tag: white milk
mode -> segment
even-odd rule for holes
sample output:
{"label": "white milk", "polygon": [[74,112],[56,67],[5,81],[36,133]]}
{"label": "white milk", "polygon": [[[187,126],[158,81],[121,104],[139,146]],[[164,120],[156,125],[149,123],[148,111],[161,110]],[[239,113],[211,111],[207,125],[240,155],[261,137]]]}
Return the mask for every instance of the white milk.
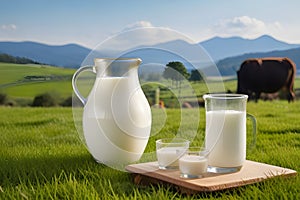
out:
{"label": "white milk", "polygon": [[107,164],[112,163],[136,162],[142,155],[147,144],[151,126],[151,112],[146,99],[141,89],[137,88],[133,91],[129,89],[131,83],[129,78],[109,77],[107,78],[97,78],[84,109],[83,120],[83,126],[86,143],[90,152],[97,161]]}
{"label": "white milk", "polygon": [[211,150],[208,159],[208,165],[216,167],[238,167],[242,166],[246,158],[246,112],[237,111],[229,110],[224,111],[210,111],[206,112],[206,137],[205,141],[206,149]]}
{"label": "white milk", "polygon": [[156,151],[157,155],[158,164],[160,168],[178,168],[178,159],[185,153],[186,149],[185,147],[164,147],[160,149],[159,149]]}
{"label": "white milk", "polygon": [[202,174],[206,172],[208,167],[207,158],[197,155],[185,155],[179,159],[179,168],[181,173],[185,175],[197,176]]}

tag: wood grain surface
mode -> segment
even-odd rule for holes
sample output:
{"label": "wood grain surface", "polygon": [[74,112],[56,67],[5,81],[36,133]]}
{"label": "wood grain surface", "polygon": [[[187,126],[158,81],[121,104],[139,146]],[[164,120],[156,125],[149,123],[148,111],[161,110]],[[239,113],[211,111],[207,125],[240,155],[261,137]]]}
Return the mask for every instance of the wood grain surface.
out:
{"label": "wood grain surface", "polygon": [[179,170],[164,170],[158,169],[158,165],[157,162],[142,163],[129,165],[125,169],[133,174],[133,179],[135,184],[142,185],[156,184],[160,183],[174,186],[175,188],[179,190],[183,193],[193,194],[193,193],[209,191],[215,191],[227,189],[246,185],[258,182],[279,176],[289,177],[294,176],[298,173],[294,170],[257,162],[247,160],[244,164],[240,171],[233,173],[222,174],[212,173],[208,173],[204,174],[202,178],[192,179],[181,178]]}

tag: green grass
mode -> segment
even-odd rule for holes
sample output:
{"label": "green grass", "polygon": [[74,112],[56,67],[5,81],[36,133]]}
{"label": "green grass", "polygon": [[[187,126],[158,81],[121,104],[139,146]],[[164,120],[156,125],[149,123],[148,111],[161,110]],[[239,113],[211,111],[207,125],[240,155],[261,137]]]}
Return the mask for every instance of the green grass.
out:
{"label": "green grass", "polygon": [[[0,92],[5,93],[12,97],[25,98],[32,98],[37,95],[47,92],[53,92],[58,94],[62,97],[66,97],[71,96],[72,91],[71,84],[71,77],[75,70],[42,65],[38,65],[28,64],[29,65],[20,64],[0,63]],[[64,78],[64,80],[35,81],[31,81],[25,80],[25,76],[66,76],[70,78]]]}
{"label": "green grass", "polygon": [[[194,196],[188,196],[177,193],[173,188],[161,186],[140,187],[133,184],[131,177],[128,173],[115,170],[95,162],[79,139],[78,134],[74,126],[71,108],[18,108],[0,107],[0,132],[2,137],[0,141],[0,199],[113,199],[117,198],[124,199],[197,199],[201,198],[232,199],[300,199],[299,176],[291,178],[277,178],[263,182],[235,189],[211,193],[201,193]],[[256,161],[293,169],[299,171],[300,167],[299,157],[300,153],[300,101],[289,104],[285,101],[261,102],[257,104],[252,102],[248,103],[248,112],[256,116],[258,123],[258,131],[256,148],[248,152],[247,158]],[[72,91],[70,79],[58,81],[28,82],[23,81],[25,76],[44,75],[70,76],[74,73],[74,69],[65,69],[47,66],[33,65],[23,65],[0,63],[0,93],[5,91],[10,97],[32,99],[35,95],[50,91],[62,97],[70,96]],[[199,115],[198,111],[186,109],[181,113],[179,109],[166,109],[166,113],[159,109],[153,109],[153,124],[151,137],[145,151],[152,154],[155,150],[155,140],[164,137],[173,137],[177,134],[182,137],[190,137],[197,133],[193,141],[194,146],[202,143],[204,132],[204,109],[200,108],[200,125],[195,119]],[[210,87],[216,90],[208,90],[207,84],[201,83],[190,83],[198,96],[208,92],[217,92],[221,82],[211,82]],[[86,96],[93,82],[84,79],[79,85],[81,91]],[[224,90],[236,91],[236,80],[224,81]],[[180,95],[189,95],[184,84]],[[298,77],[295,82],[295,88],[300,88],[300,80]]]}
{"label": "green grass", "polygon": [[5,91],[7,93],[11,96],[15,97],[19,97],[28,98],[33,97],[39,94],[42,94],[46,92],[56,93],[60,96],[65,98],[72,95],[72,87],[70,83],[70,81],[54,81],[52,82],[30,83],[15,85],[17,86],[7,88]]}
{"label": "green grass", "polygon": [[[73,121],[71,108],[18,108],[0,107],[0,131],[2,137],[0,141],[0,199],[138,199],[197,199],[201,198],[210,199],[300,199],[300,181],[299,176],[288,178],[276,178],[262,182],[234,189],[210,193],[202,193],[190,196],[178,193],[174,188],[161,186],[137,186],[133,184],[130,174],[115,170],[95,162],[79,139]],[[285,101],[265,102],[261,101],[257,104],[248,102],[248,112],[256,116],[258,123],[258,131],[256,148],[247,154],[247,158],[256,161],[293,169],[299,172],[300,168],[300,126],[299,122],[300,112],[300,101],[289,104]],[[187,114],[183,124],[179,124],[181,114],[179,109],[166,109],[166,115],[160,110],[153,110],[154,119],[153,123],[152,136],[149,141],[145,152],[155,152],[155,139],[166,137],[172,137],[177,134],[184,136],[193,132],[192,127],[196,113],[188,115],[189,109],[183,110],[183,114]],[[204,109],[200,108],[201,117],[197,136],[192,143],[197,144],[202,142],[204,130]],[[167,121],[164,127],[160,127],[163,120]],[[178,133],[178,126],[181,128]]]}
{"label": "green grass", "polygon": [[[6,94],[9,102],[15,102],[14,105],[21,106],[26,106],[31,105],[35,96],[46,93],[49,93],[59,100],[56,101],[61,102],[71,96],[72,96],[72,90],[71,79],[75,69],[60,68],[46,65],[22,64],[0,63],[0,93]],[[78,87],[81,93],[85,96],[87,96],[94,82],[95,76],[90,73],[83,73],[80,77],[78,83]],[[51,80],[29,80],[25,78],[27,76],[53,76],[57,79]]]}
{"label": "green grass", "polygon": [[0,79],[0,85],[15,82],[19,80],[22,80],[25,76],[44,75],[71,75],[76,71],[73,69],[62,68],[50,66],[44,65],[26,64],[22,64],[2,63],[0,61],[0,72],[1,70]]}
{"label": "green grass", "polygon": [[[57,98],[64,99],[71,96],[72,93],[71,78],[75,70],[44,65],[40,65],[28,64],[29,65],[20,64],[0,63],[0,93],[8,94],[8,98],[18,103],[15,105],[27,105],[31,103],[35,96],[48,92],[49,93],[53,93]],[[171,87],[165,92],[161,91],[161,97],[167,104],[170,100],[170,106],[176,104],[176,101],[170,97],[185,97],[185,100],[196,100],[190,97],[200,97],[205,93],[230,91],[235,92],[236,90],[237,80],[227,80],[223,82],[221,81],[212,81],[208,78],[207,82],[199,82],[195,83],[186,81],[182,84],[182,88],[179,96],[179,89],[171,86],[171,80],[162,80],[157,83],[145,83],[152,85],[152,90],[146,92],[154,93],[156,87],[161,86]],[[77,82],[81,93],[85,96],[87,96],[93,84],[95,77],[89,73],[83,73],[80,80]],[[25,79],[26,76],[51,76],[64,77],[63,80],[54,80],[34,81]],[[295,88],[300,88],[300,78],[295,79]],[[154,98],[148,100],[152,103],[154,103]]]}

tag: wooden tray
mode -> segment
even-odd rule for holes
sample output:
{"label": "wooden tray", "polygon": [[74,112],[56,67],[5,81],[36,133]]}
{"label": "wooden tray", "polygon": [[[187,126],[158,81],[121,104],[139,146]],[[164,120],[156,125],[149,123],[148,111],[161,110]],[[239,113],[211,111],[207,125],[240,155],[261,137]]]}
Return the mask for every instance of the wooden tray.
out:
{"label": "wooden tray", "polygon": [[276,166],[266,164],[247,160],[240,171],[233,173],[226,174],[222,174],[208,173],[204,174],[203,178],[189,179],[181,178],[179,170],[159,170],[157,162],[142,163],[138,164],[128,165],[125,169],[133,174],[135,184],[141,185],[158,184],[158,183],[172,185],[181,192],[191,194],[199,192],[211,191],[215,191],[237,187],[263,181],[264,180],[279,176],[289,177],[292,176],[296,176],[297,172],[293,170]]}

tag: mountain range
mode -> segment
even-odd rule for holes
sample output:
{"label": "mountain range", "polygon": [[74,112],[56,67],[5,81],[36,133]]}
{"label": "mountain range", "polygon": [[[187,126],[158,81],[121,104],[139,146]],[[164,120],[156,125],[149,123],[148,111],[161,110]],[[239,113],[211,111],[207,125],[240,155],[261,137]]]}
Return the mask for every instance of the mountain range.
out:
{"label": "mountain range", "polygon": [[71,68],[75,68],[79,67],[83,59],[89,54],[91,50],[76,44],[56,45],[50,45],[29,41],[24,42],[0,42],[0,53],[8,54],[13,56],[24,57],[31,59],[37,62],[51,65]]}
{"label": "mountain range", "polygon": [[300,47],[300,44],[291,44],[280,41],[268,35],[263,35],[255,39],[246,39],[239,37],[231,37],[227,38],[215,37],[211,39],[198,43],[203,46],[210,55],[214,61],[218,61],[225,58],[236,56],[248,53],[253,53],[268,52],[278,50],[285,50]]}
{"label": "mountain range", "polygon": [[[197,44],[190,44],[182,40],[175,40],[150,46],[137,47],[138,50],[129,51],[121,56],[135,57],[139,57],[146,63],[158,63],[165,64],[173,60],[181,61],[186,64],[187,68],[191,67],[185,58],[199,58],[200,60],[196,61],[197,65],[208,65],[207,61],[201,62],[201,56],[199,53],[200,46],[204,49],[208,58],[215,62],[222,76],[223,75],[234,75],[240,64],[244,59],[252,57],[269,57],[273,56],[288,57],[292,59],[300,67],[300,44],[291,44],[280,41],[268,35],[264,35],[255,39],[246,39],[239,37],[231,37],[227,38],[215,37]],[[88,55],[91,57],[91,49],[76,44],[56,45],[50,45],[28,41],[26,42],[0,42],[0,54],[5,53],[14,56],[25,57],[41,63],[70,68],[78,68]],[[111,57],[118,54],[118,52],[108,52],[102,51],[96,53],[95,56],[104,57]]]}
{"label": "mountain range", "polygon": [[[300,48],[295,48],[291,49],[278,51],[265,52],[259,53],[250,53],[239,55],[240,56],[229,57],[221,60],[216,64],[219,70],[223,76],[228,76],[235,75],[240,66],[243,61],[249,58],[271,57],[287,57],[291,59],[296,65],[296,67],[300,65]],[[300,74],[299,66],[296,74]]]}

